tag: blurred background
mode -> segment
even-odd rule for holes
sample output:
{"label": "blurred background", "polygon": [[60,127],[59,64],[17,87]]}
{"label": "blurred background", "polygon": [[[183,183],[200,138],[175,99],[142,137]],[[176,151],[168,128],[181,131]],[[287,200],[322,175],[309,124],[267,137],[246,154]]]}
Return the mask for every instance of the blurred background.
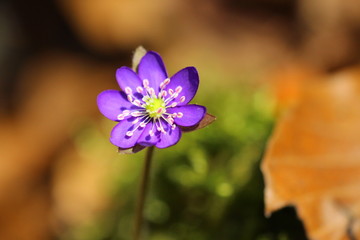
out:
{"label": "blurred background", "polygon": [[207,106],[209,113],[217,116],[217,121],[204,129],[184,135],[180,143],[172,148],[156,151],[151,179],[151,186],[145,211],[147,239],[154,240],[194,239],[199,240],[217,239],[268,240],[307,239],[302,224],[293,208],[286,208],[267,218],[264,214],[264,183],[259,164],[277,116],[295,101],[302,83],[297,80],[318,74],[328,74],[359,63],[360,49],[360,4],[355,0],[199,0],[195,1],[161,0],[59,0],[55,1],[43,0],[2,0],[0,6],[0,240],[46,240],[50,239],[73,240],[130,239],[139,177],[142,167],[144,152],[133,155],[119,155],[116,148],[108,142],[110,132],[115,123],[101,116],[96,105],[97,94],[106,89],[118,89],[115,79],[115,70],[122,65],[130,66],[133,51],[139,44],[162,55],[170,76],[186,66],[196,66],[200,75],[200,88],[193,102]]}

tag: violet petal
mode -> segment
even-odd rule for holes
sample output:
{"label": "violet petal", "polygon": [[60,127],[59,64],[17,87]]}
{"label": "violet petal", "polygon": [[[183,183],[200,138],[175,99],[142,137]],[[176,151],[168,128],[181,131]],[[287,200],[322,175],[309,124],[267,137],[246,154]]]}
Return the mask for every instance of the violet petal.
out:
{"label": "violet petal", "polygon": [[100,111],[103,115],[111,120],[115,120],[114,121],[118,120],[117,117],[123,110],[128,109],[133,105],[127,100],[126,95],[122,92],[115,90],[107,90],[100,93],[97,98],[97,104]]}
{"label": "violet petal", "polygon": [[166,132],[166,134],[161,132],[159,141],[156,145],[156,147],[161,148],[166,148],[176,144],[180,139],[181,137],[181,131],[179,127],[177,125],[173,130],[170,125],[169,125],[164,122],[164,128]]}
{"label": "violet petal", "polygon": [[[195,67],[188,67],[181,70],[175,74],[170,78],[170,82],[165,88],[166,91],[169,91],[171,89],[174,91],[180,86],[182,89],[178,96],[172,101],[169,103],[173,102],[177,102],[179,106],[184,105],[188,103],[192,100],[196,93],[199,85],[199,76]],[[185,97],[184,101],[180,101],[181,97]]]}
{"label": "violet petal", "polygon": [[138,67],[138,74],[141,80],[147,79],[149,82],[149,86],[153,88],[154,89],[156,94],[158,94],[160,85],[160,83],[164,81],[167,77],[167,75],[165,67],[161,57],[155,52],[150,51],[146,53],[146,54],[141,60]]}
{"label": "violet petal", "polygon": [[202,106],[193,104],[189,105],[188,105],[170,108],[167,109],[167,112],[172,114],[177,113],[181,113],[181,117],[176,117],[174,118],[175,124],[186,127],[193,126],[199,123],[203,118],[206,112],[206,108]]}
{"label": "violet petal", "polygon": [[127,87],[129,87],[132,91],[134,94],[136,91],[136,87],[141,86],[142,86],[142,83],[140,79],[136,73],[130,68],[124,66],[116,70],[116,78],[118,83],[120,87],[123,91],[127,91],[124,89]]}
{"label": "violet petal", "polygon": [[134,130],[137,125],[132,123],[135,119],[136,118],[132,117],[121,121],[114,127],[111,133],[110,142],[115,145],[119,147],[124,149],[134,147],[138,140],[144,129],[139,127],[138,129],[134,131],[132,136],[128,136],[125,134],[129,131],[130,131]]}
{"label": "violet petal", "polygon": [[[159,133],[156,129],[156,128],[152,122],[149,122],[144,129],[143,133],[142,133],[137,142],[139,144],[143,146],[152,146],[156,144],[159,140]],[[150,131],[151,129],[154,133],[154,135],[152,136],[150,135]]]}

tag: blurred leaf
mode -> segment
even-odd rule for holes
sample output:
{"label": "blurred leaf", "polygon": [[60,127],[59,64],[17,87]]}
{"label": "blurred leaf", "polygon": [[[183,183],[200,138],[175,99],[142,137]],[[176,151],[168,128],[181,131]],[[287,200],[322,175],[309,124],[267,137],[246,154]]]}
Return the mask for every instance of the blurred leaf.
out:
{"label": "blurred leaf", "polygon": [[299,216],[303,221],[310,239],[323,240],[354,239],[350,235],[360,238],[359,220],[360,214],[360,173],[359,156],[360,134],[360,72],[348,71],[337,74],[328,79],[324,79],[307,84],[297,105],[281,118],[273,135],[262,166],[266,184],[265,193],[266,213],[269,214],[278,209],[287,205],[294,205]]}

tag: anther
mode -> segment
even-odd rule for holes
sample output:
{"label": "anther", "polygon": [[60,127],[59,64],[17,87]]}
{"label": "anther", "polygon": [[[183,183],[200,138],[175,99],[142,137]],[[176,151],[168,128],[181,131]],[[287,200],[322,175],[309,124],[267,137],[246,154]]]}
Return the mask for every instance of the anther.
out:
{"label": "anther", "polygon": [[161,114],[165,111],[164,110],[163,108],[158,108],[156,112],[156,113]]}
{"label": "anther", "polygon": [[125,92],[127,95],[132,94],[132,89],[130,87],[126,87],[125,90]]}
{"label": "anther", "polygon": [[162,89],[167,85],[170,83],[170,79],[168,78],[167,78],[160,84],[160,88]]}
{"label": "anther", "polygon": [[182,118],[183,117],[183,113],[182,112],[178,112],[177,115],[178,118]]}
{"label": "anther", "polygon": [[133,99],[131,95],[127,95],[127,98],[130,103],[131,101],[132,103]]}
{"label": "anther", "polygon": [[150,129],[149,134],[150,136],[154,136],[154,132],[151,130]]}
{"label": "anther", "polygon": [[137,111],[135,111],[131,113],[131,116],[136,117],[142,116],[143,114],[144,113]]}
{"label": "anther", "polygon": [[127,133],[126,131],[126,136],[127,136],[131,137],[133,134],[133,132],[132,131],[128,131]]}
{"label": "anther", "polygon": [[149,88],[148,91],[150,95],[155,95],[155,90],[153,88]]}
{"label": "anther", "polygon": [[172,107],[176,107],[177,106],[177,102],[173,102],[170,106]]}
{"label": "anther", "polygon": [[147,125],[146,124],[145,122],[141,122],[140,125],[141,128],[143,128]]}
{"label": "anther", "polygon": [[164,84],[167,85],[170,83],[170,78],[166,78],[164,81]]}
{"label": "anther", "polygon": [[139,93],[143,93],[143,88],[140,86],[139,85],[136,89],[137,92]]}
{"label": "anther", "polygon": [[158,97],[161,98],[165,96],[166,96],[167,92],[163,90],[159,92]]}
{"label": "anther", "polygon": [[179,100],[181,104],[183,102],[185,101],[185,96],[182,96],[182,98],[181,96]]}
{"label": "anther", "polygon": [[174,123],[174,119],[169,115],[167,118],[168,123],[171,125]]}
{"label": "anther", "polygon": [[132,103],[135,105],[140,107],[141,106],[141,102],[138,100],[134,100]]}
{"label": "anther", "polygon": [[146,78],[145,80],[144,78],[143,83],[144,88],[150,87],[149,86],[149,82]]}
{"label": "anther", "polygon": [[173,89],[169,89],[168,91],[169,95],[173,95],[174,91]]}
{"label": "anther", "polygon": [[177,86],[179,87],[176,87],[175,91],[176,93],[180,93],[182,91],[182,87],[181,86]]}

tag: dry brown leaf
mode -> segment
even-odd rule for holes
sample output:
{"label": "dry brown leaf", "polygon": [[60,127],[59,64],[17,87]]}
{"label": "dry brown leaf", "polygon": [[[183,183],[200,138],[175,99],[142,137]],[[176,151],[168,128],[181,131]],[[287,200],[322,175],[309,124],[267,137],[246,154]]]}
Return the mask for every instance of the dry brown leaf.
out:
{"label": "dry brown leaf", "polygon": [[299,217],[303,220],[305,228],[310,239],[319,240],[360,239],[360,102],[360,71],[346,71],[325,79],[310,83],[305,87],[302,95],[297,105],[285,114],[278,123],[267,150],[262,166],[266,184],[265,193],[266,211],[267,215],[280,208],[289,205],[295,206]]}
{"label": "dry brown leaf", "polygon": [[303,89],[312,79],[317,77],[319,74],[316,70],[300,62],[296,62],[292,61],[292,62],[285,64],[280,65],[278,68],[270,72],[270,79],[268,73],[265,77],[268,82],[270,80],[274,95],[277,102],[277,112],[281,112],[287,109],[292,107],[297,104],[302,95]]}
{"label": "dry brown leaf", "polygon": [[201,129],[213,123],[216,119],[216,117],[208,113],[206,113],[204,117],[197,125],[189,127],[181,127],[181,130],[184,132],[189,132]]}

